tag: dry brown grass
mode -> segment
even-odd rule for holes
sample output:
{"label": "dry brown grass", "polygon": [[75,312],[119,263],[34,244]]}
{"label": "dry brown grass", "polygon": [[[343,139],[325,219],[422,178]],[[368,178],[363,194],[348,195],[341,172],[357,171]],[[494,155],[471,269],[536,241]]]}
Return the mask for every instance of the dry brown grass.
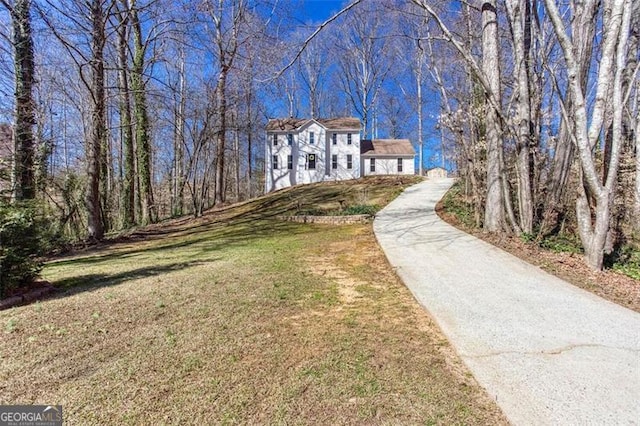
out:
{"label": "dry brown grass", "polygon": [[[0,312],[0,403],[62,403],[68,424],[499,424],[507,423],[496,406],[476,383],[432,321],[397,278],[375,242],[370,225],[334,227],[285,223],[270,218],[280,204],[269,198],[212,213],[198,221],[175,221],[140,232],[134,238],[76,256],[54,260],[45,269],[45,277],[68,290],[52,300]],[[370,191],[391,198],[397,190],[381,181],[372,181]]]}

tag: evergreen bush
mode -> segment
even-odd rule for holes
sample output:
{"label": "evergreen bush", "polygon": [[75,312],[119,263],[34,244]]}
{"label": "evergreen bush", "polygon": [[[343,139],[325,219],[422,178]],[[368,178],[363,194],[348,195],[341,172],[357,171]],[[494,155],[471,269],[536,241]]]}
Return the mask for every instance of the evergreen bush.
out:
{"label": "evergreen bush", "polygon": [[37,277],[43,265],[40,257],[47,250],[50,240],[46,231],[47,227],[45,221],[35,206],[30,204],[16,205],[10,205],[0,202],[0,299],[6,297],[10,291],[20,286],[27,285]]}

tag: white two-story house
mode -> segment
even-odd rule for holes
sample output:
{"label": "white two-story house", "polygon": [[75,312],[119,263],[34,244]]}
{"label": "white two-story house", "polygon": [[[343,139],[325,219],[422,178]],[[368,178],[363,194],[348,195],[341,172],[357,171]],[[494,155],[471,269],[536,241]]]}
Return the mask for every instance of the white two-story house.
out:
{"label": "white two-story house", "polygon": [[361,125],[359,119],[350,117],[327,119],[306,119],[290,118],[269,120],[267,126],[265,173],[265,188],[267,192],[298,184],[360,178],[360,137]]}
{"label": "white two-story house", "polygon": [[265,155],[265,193],[298,184],[354,179],[367,175],[378,174],[415,174],[415,151],[408,139],[360,140],[361,124],[359,119],[352,117],[327,119],[308,119],[290,118],[269,120],[266,128]]}

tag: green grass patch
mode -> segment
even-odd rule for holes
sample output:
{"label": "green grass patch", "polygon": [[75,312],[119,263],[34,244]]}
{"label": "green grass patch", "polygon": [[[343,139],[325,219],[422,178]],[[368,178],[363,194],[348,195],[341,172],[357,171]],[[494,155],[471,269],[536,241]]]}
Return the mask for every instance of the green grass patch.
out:
{"label": "green grass patch", "polygon": [[442,200],[442,206],[444,211],[456,217],[459,222],[468,227],[475,227],[473,208],[470,203],[465,200],[463,183],[457,180],[445,195]]}
{"label": "green grass patch", "polygon": [[637,280],[640,280],[640,250],[631,245],[625,245],[616,251],[610,256],[605,259],[606,263],[614,270]]}
{"label": "green grass patch", "polygon": [[578,237],[574,235],[562,234],[558,234],[556,235],[550,235],[541,240],[539,244],[542,248],[558,253],[568,253],[583,254],[583,249],[581,243]]}

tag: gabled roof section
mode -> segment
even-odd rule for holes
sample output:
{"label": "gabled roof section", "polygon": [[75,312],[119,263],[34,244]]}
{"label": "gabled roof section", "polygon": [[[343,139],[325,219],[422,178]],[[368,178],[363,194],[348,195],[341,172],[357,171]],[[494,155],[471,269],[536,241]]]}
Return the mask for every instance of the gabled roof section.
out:
{"label": "gabled roof section", "polygon": [[266,129],[268,131],[287,131],[296,130],[309,120],[308,119],[304,119],[289,117],[290,118],[274,119],[270,119],[267,124]]}
{"label": "gabled roof section", "polygon": [[329,130],[346,130],[361,131],[360,119],[353,117],[345,117],[321,119],[291,118],[270,119],[267,124],[266,130],[275,132],[282,131],[291,131],[298,130],[309,122],[314,121]]}
{"label": "gabled roof section", "polygon": [[341,117],[339,118],[334,118],[318,119],[317,121],[328,129],[331,130],[349,130],[360,131],[362,126],[359,119],[355,117]]}
{"label": "gabled roof section", "polygon": [[408,139],[375,139],[373,140],[362,140],[360,145],[361,149],[361,155],[373,157],[374,156],[415,156],[415,151],[411,143]]}

